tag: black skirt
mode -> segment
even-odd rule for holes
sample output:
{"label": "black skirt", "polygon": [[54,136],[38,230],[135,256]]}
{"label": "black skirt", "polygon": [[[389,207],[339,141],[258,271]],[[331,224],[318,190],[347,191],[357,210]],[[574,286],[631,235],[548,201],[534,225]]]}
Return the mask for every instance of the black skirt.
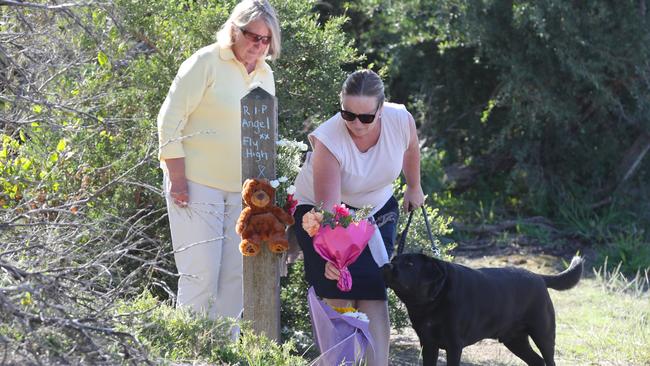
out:
{"label": "black skirt", "polygon": [[[299,205],[296,209],[294,216],[296,222],[294,226],[297,240],[303,252],[305,275],[306,281],[314,288],[317,295],[322,298],[361,300],[386,300],[386,287],[380,270],[373,258],[370,250],[367,246],[356,261],[348,267],[352,278],[352,289],[348,292],[342,292],[337,287],[337,281],[326,279],[324,275],[326,261],[314,250],[312,238],[302,229],[302,216],[315,206],[309,205]],[[389,257],[392,253],[396,234],[396,227],[399,213],[397,200],[392,196],[388,201],[374,216],[377,223],[381,225],[379,229],[387,250]]]}

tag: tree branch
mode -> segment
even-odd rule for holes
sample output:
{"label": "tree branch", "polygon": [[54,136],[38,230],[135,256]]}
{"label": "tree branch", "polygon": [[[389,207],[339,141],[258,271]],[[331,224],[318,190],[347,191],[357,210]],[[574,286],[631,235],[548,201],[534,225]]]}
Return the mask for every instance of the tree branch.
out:
{"label": "tree branch", "polygon": [[92,2],[84,3],[69,3],[54,5],[50,5],[31,3],[22,2],[9,0],[0,0],[0,6],[9,6],[26,7],[42,9],[47,10],[62,10],[73,7],[99,5],[99,3]]}

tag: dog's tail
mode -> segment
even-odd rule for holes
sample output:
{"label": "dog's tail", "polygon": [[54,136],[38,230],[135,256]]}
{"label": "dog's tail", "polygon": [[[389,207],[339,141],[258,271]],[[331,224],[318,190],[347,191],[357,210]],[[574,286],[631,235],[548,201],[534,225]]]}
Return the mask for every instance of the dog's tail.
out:
{"label": "dog's tail", "polygon": [[584,264],[584,260],[578,256],[574,256],[569,267],[561,273],[556,275],[541,275],[545,282],[547,287],[557,290],[566,290],[570,289],[576,285],[579,281],[581,277],[583,270]]}

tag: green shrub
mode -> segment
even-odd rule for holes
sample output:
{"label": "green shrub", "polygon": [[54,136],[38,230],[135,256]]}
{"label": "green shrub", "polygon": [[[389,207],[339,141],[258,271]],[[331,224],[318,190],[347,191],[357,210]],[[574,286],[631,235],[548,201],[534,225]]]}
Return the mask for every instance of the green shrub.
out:
{"label": "green shrub", "polygon": [[288,271],[287,276],[281,278],[281,312],[282,334],[283,340],[295,339],[297,343],[297,348],[301,353],[308,352],[307,355],[315,357],[318,351],[315,346],[312,337],[312,331],[307,300],[307,295],[308,285],[304,278],[304,261],[300,260],[288,266]]}
{"label": "green shrub", "polygon": [[123,302],[116,310],[116,317],[125,314],[135,314],[135,319],[128,327],[124,326],[122,330],[132,332],[140,342],[146,345],[153,357],[161,360],[175,362],[230,364],[256,366],[275,365],[279,366],[306,365],[307,361],[300,357],[292,355],[295,351],[292,341],[280,345],[263,336],[254,335],[249,326],[244,322],[242,329],[242,334],[236,342],[231,340],[231,330],[235,323],[233,319],[221,318],[213,320],[200,316],[186,309],[175,309],[158,300],[149,293],[146,292],[131,302]]}
{"label": "green shrub", "polygon": [[650,250],[648,233],[640,227],[640,223],[636,214],[625,208],[625,204],[616,201],[611,204],[595,209],[591,208],[589,202],[593,202],[593,197],[578,187],[565,188],[557,186],[558,207],[559,227],[565,235],[579,240],[594,247],[598,253],[597,265],[602,265],[607,261],[611,267],[605,269],[611,270],[616,265],[620,263],[620,270],[624,273],[629,275],[650,267]]}
{"label": "green shrub", "polygon": [[622,232],[611,236],[607,242],[596,247],[598,255],[597,262],[599,266],[609,263],[609,267],[604,270],[610,270],[618,266],[618,270],[627,275],[633,275],[639,271],[650,269],[650,245],[643,231],[631,226],[627,230],[627,232]]}
{"label": "green shrub", "polygon": [[[591,198],[579,201],[588,211],[594,206],[612,205],[615,212],[633,211],[639,226],[648,226],[648,158],[643,149],[648,143],[648,115],[650,104],[647,91],[649,47],[648,10],[637,1],[612,2],[601,0],[588,2],[544,1],[480,1],[360,0],[355,2],[333,1],[332,6],[319,8],[323,17],[344,13],[352,19],[344,27],[366,56],[365,65],[386,68],[385,81],[391,99],[408,105],[416,120],[423,145],[441,150],[443,167],[455,164],[467,166],[477,173],[449,199],[447,192],[434,188],[438,199],[455,206],[443,209],[467,223],[472,222],[477,202],[482,201],[485,207],[494,207],[495,219],[544,215],[562,226],[564,201],[557,185],[582,187]],[[600,221],[595,231],[583,226],[580,230],[588,236],[598,237],[606,224]],[[439,171],[423,170],[427,193],[432,195],[428,175],[439,176]]]}

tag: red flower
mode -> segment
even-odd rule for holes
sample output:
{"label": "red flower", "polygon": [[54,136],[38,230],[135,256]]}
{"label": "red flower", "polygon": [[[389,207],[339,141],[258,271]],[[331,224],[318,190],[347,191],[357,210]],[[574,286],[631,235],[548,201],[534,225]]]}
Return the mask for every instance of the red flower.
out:
{"label": "red flower", "polygon": [[340,205],[336,204],[335,206],[334,204],[335,215],[335,219],[336,221],[340,220],[340,218],[349,216],[350,214],[349,209],[343,204]]}
{"label": "red flower", "polygon": [[286,202],[284,208],[290,215],[293,215],[295,211],[298,201],[295,199],[293,194],[288,194],[286,200]]}

